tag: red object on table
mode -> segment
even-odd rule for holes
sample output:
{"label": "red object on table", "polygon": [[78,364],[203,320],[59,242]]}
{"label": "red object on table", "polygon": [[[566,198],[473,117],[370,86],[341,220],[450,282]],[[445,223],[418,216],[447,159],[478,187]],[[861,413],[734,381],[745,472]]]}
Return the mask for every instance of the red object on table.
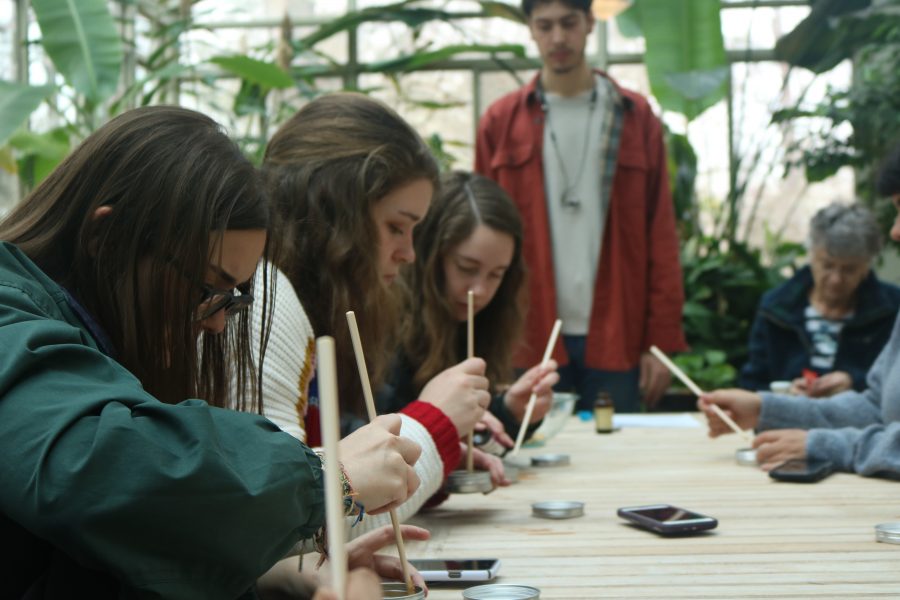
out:
{"label": "red object on table", "polygon": [[810,369],[803,369],[802,376],[805,381],[807,389],[811,389],[814,383],[817,379],[819,377],[818,373]]}

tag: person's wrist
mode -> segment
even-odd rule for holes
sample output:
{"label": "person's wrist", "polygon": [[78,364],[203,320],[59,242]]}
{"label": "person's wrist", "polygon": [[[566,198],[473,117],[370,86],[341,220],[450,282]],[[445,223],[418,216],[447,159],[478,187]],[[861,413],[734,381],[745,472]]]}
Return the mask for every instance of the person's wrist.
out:
{"label": "person's wrist", "polygon": [[[346,517],[354,516],[358,517],[354,525],[362,520],[365,511],[365,507],[358,499],[358,492],[354,489],[348,472],[344,464],[338,461],[341,482],[343,502]],[[316,449],[315,452],[320,460],[323,471],[326,458],[323,449]]]}
{"label": "person's wrist", "polygon": [[512,415],[517,422],[521,423],[524,418],[526,407],[523,403],[517,402],[512,398],[509,390],[504,396],[504,406],[511,416]]}

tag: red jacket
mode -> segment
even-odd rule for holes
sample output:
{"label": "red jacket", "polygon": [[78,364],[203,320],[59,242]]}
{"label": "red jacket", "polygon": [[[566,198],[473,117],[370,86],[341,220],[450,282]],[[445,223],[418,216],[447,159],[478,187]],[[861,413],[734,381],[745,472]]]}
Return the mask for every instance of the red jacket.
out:
{"label": "red jacket", "polygon": [[[656,345],[668,353],[687,349],[681,324],[684,296],[673,204],[670,194],[661,123],[643,96],[619,87],[611,78],[623,104],[620,140],[586,343],[586,365],[594,369],[620,371],[637,367],[641,353]],[[525,240],[523,254],[530,271],[530,306],[524,345],[515,362],[524,368],[539,363],[557,314],[554,269],[542,164],[544,115],[536,95],[537,76],[530,84],[497,100],[480,120],[476,145],[476,171],[497,181],[514,200],[523,218]],[[559,343],[552,354],[562,364],[568,362],[564,347]]]}

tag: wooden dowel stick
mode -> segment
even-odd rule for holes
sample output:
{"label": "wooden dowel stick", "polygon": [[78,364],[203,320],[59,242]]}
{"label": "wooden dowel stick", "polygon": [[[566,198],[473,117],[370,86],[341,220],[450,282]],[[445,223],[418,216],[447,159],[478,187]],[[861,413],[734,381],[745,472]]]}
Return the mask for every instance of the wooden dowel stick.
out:
{"label": "wooden dowel stick", "polygon": [[321,417],[321,431],[325,455],[324,466],[327,538],[329,559],[331,563],[332,585],[339,600],[345,600],[348,564],[345,543],[345,515],[339,463],[339,447],[340,435],[335,353],[333,338],[325,336],[317,339],[316,345],[317,367]]}
{"label": "wooden dowel stick", "polygon": [[[537,396],[535,393],[532,393],[527,404],[525,414],[521,423],[513,450],[510,452],[511,456],[516,456],[520,450],[532,415]],[[557,319],[553,327],[541,364],[542,367],[546,367],[549,362],[554,347],[555,347],[562,323],[561,319]]]}
{"label": "wooden dowel stick", "polygon": [[[474,358],[474,295],[472,290],[468,290],[467,297],[467,358]],[[468,432],[467,439],[467,471],[471,474],[474,470],[474,428]]]}
{"label": "wooden dowel stick", "polygon": [[[369,378],[357,322],[354,311],[348,311],[346,314],[356,361],[365,401],[369,420],[373,421],[377,416],[377,412]],[[407,565],[405,546],[400,528],[399,520],[395,509],[391,509],[389,512],[401,564],[402,574],[409,595],[413,594],[415,590]]]}
{"label": "wooden dowel stick", "polygon": [[371,387],[371,383],[369,378],[357,322],[354,311],[347,311],[346,315],[355,357],[367,411],[370,422],[376,418],[377,412]]}
{"label": "wooden dowel stick", "polygon": [[[657,358],[680,380],[698,397],[704,394],[704,391],[692,380],[667,356],[655,345],[650,347],[650,352]],[[752,442],[752,436],[750,436],[737,425],[720,407],[713,403],[709,403],[712,409],[720,419],[724,422],[737,434],[744,439]]]}

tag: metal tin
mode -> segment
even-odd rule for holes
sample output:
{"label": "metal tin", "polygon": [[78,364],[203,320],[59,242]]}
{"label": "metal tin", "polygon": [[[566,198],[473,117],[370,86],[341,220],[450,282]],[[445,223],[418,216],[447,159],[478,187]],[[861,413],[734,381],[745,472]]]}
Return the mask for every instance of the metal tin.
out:
{"label": "metal tin", "polygon": [[502,446],[490,430],[484,430],[482,431],[477,431],[473,433],[473,442],[475,446],[486,453],[501,456],[506,449],[503,445]]}
{"label": "metal tin", "polygon": [[401,582],[382,582],[382,593],[383,599],[416,600],[420,600],[426,597],[424,589],[418,586],[414,586],[414,594],[409,594],[405,583]]}
{"label": "metal tin", "polygon": [[517,468],[521,471],[528,469],[531,465],[531,461],[525,457],[517,456],[513,456],[508,454],[502,458],[504,466],[512,466]]}
{"label": "metal tin", "polygon": [[579,517],[584,515],[584,503],[577,501],[546,501],[532,504],[533,516],[552,519],[565,519]]}
{"label": "metal tin", "polygon": [[534,587],[522,585],[506,584],[488,584],[469,588],[463,591],[463,598],[467,600],[539,600],[540,596],[540,590]]}
{"label": "metal tin", "polygon": [[511,483],[518,483],[520,470],[516,465],[507,463],[505,460],[503,463],[504,470],[504,474],[507,480]]}
{"label": "metal tin", "polygon": [[512,454],[508,454],[503,457],[503,465],[511,465],[518,468],[520,471],[524,471],[526,469],[531,466],[531,461],[523,456],[513,456]]}
{"label": "metal tin", "polygon": [[735,459],[738,465],[747,466],[758,466],[756,449],[750,448],[737,449],[735,453]]}
{"label": "metal tin", "polygon": [[567,454],[544,454],[531,457],[531,465],[537,467],[547,467],[566,466],[570,464],[570,456]]}
{"label": "metal tin", "polygon": [[474,471],[470,472],[464,469],[453,471],[449,476],[447,482],[447,490],[451,493],[488,493],[494,488],[489,471]]}
{"label": "metal tin", "polygon": [[900,544],[900,522],[892,522],[888,523],[883,523],[875,526],[876,537],[876,541],[893,544]]}

